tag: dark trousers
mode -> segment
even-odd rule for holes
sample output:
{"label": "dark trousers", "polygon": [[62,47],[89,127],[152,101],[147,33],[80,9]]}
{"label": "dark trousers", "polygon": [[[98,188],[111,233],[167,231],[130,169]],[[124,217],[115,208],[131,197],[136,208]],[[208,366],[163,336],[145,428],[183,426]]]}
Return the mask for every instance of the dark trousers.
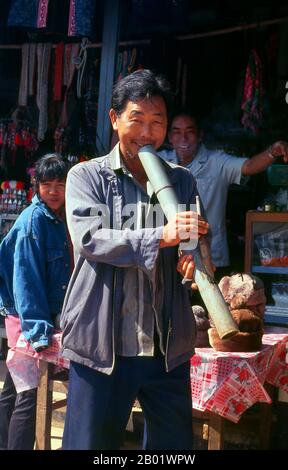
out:
{"label": "dark trousers", "polygon": [[17,394],[12,378],[9,372],[7,372],[2,392],[0,396],[0,450],[33,450],[35,438],[36,413],[37,393],[37,389],[33,389]]}
{"label": "dark trousers", "polygon": [[192,404],[190,382],[190,366],[188,362],[167,373],[163,357],[117,357],[113,373],[109,376],[77,363],[71,362],[70,367],[68,402],[62,448],[66,450],[115,450],[119,449],[134,401],[137,397],[141,405],[147,425],[147,438],[146,449],[161,450],[191,450],[193,442],[192,425]]}

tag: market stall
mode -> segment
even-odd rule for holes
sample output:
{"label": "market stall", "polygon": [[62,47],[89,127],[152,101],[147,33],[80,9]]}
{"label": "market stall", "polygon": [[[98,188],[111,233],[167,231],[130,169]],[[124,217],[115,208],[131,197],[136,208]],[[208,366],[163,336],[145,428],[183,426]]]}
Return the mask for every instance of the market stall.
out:
{"label": "market stall", "polygon": [[[233,155],[250,157],[275,140],[287,138],[287,94],[288,67],[286,50],[288,11],[284,1],[273,9],[261,2],[254,7],[249,2],[229,7],[213,1],[206,6],[201,2],[163,0],[163,2],[130,0],[88,1],[46,1],[32,2],[17,0],[6,3],[0,21],[0,151],[0,240],[6,235],[19,214],[30,203],[33,183],[33,164],[43,153],[57,151],[71,165],[106,153],[113,142],[108,114],[112,87],[117,80],[140,68],[151,68],[167,75],[175,90],[175,105],[191,106],[202,118],[208,148],[223,149]],[[281,185],[274,184],[268,172],[243,180],[240,186],[230,188],[227,209],[228,238],[233,271],[252,271],[263,280],[268,299],[264,321],[268,323],[286,325],[288,316],[287,295],[288,276],[286,263],[287,233],[283,235],[282,224],[287,232],[288,187],[287,176],[280,161],[275,161],[282,178]],[[271,343],[267,334],[263,341],[263,350],[255,352],[223,354],[199,348],[191,363],[191,373],[193,402],[198,411],[216,412],[219,416],[237,421],[244,409],[260,399],[269,403],[269,395],[264,388],[264,381],[272,377],[273,361],[283,355],[286,338],[284,334]],[[48,364],[55,353],[59,362],[59,335],[45,357],[37,356],[42,362],[45,386],[49,387]],[[267,251],[275,241],[278,228],[252,228],[252,224],[279,222],[284,245],[276,241],[278,255],[267,256]],[[248,399],[240,387],[236,393],[233,385],[241,385],[243,373],[246,390],[247,371],[251,372],[253,386],[247,388]],[[45,421],[39,448],[46,446],[49,432]],[[271,379],[273,384],[286,390],[286,367],[282,360],[284,383]],[[258,372],[256,365],[265,363],[272,367]],[[40,408],[47,402],[48,387],[41,395],[44,400]],[[219,430],[224,423],[217,417]]]}

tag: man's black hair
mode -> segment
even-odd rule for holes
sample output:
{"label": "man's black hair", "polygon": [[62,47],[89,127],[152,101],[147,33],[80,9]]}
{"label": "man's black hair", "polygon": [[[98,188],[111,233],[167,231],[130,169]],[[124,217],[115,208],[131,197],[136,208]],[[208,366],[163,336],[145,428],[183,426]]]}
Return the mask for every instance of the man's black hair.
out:
{"label": "man's black hair", "polygon": [[137,102],[144,99],[150,98],[154,96],[161,96],[166,104],[167,113],[169,114],[172,98],[169,82],[161,75],[157,75],[150,70],[145,69],[143,70],[139,70],[132,73],[116,83],[113,89],[111,106],[119,117],[125,109],[128,101]]}
{"label": "man's black hair", "polygon": [[62,181],[66,180],[68,169],[67,165],[63,159],[60,154],[54,153],[50,153],[45,155],[38,160],[35,165],[35,182],[38,186],[42,182],[51,181],[55,179]]}

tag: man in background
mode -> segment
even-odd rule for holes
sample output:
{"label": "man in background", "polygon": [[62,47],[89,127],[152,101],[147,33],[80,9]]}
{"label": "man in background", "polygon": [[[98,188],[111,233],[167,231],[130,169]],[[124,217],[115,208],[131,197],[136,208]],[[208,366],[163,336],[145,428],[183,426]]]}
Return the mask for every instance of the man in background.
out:
{"label": "man in background", "polygon": [[164,160],[181,165],[190,170],[196,180],[199,194],[206,213],[212,236],[211,243],[211,252],[213,264],[217,267],[216,272],[217,280],[228,273],[230,263],[226,229],[226,205],[229,186],[233,184],[240,184],[241,175],[252,175],[262,172],[275,161],[278,157],[282,156],[285,162],[288,162],[288,143],[280,141],[275,143],[263,151],[249,159],[234,157],[220,150],[208,150],[203,143],[203,131],[200,127],[196,117],[186,110],[181,110],[172,117],[168,133],[168,139],[173,149],[159,151],[158,153]]}

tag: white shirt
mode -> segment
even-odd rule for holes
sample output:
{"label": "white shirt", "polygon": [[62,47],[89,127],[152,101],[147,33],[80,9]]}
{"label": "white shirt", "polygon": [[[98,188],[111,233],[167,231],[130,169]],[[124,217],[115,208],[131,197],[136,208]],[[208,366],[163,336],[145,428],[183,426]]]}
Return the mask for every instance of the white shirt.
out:
{"label": "white shirt", "polygon": [[[241,170],[244,163],[247,159],[243,158],[234,157],[220,150],[208,150],[202,143],[198,152],[193,161],[186,166],[191,172],[196,180],[199,194],[204,207],[212,235],[211,248],[212,260],[216,267],[220,267],[229,265],[229,256],[226,229],[226,206],[228,190],[230,184],[239,184],[241,179]],[[163,150],[158,152],[159,156],[167,161],[179,164],[177,155],[175,150]]]}

